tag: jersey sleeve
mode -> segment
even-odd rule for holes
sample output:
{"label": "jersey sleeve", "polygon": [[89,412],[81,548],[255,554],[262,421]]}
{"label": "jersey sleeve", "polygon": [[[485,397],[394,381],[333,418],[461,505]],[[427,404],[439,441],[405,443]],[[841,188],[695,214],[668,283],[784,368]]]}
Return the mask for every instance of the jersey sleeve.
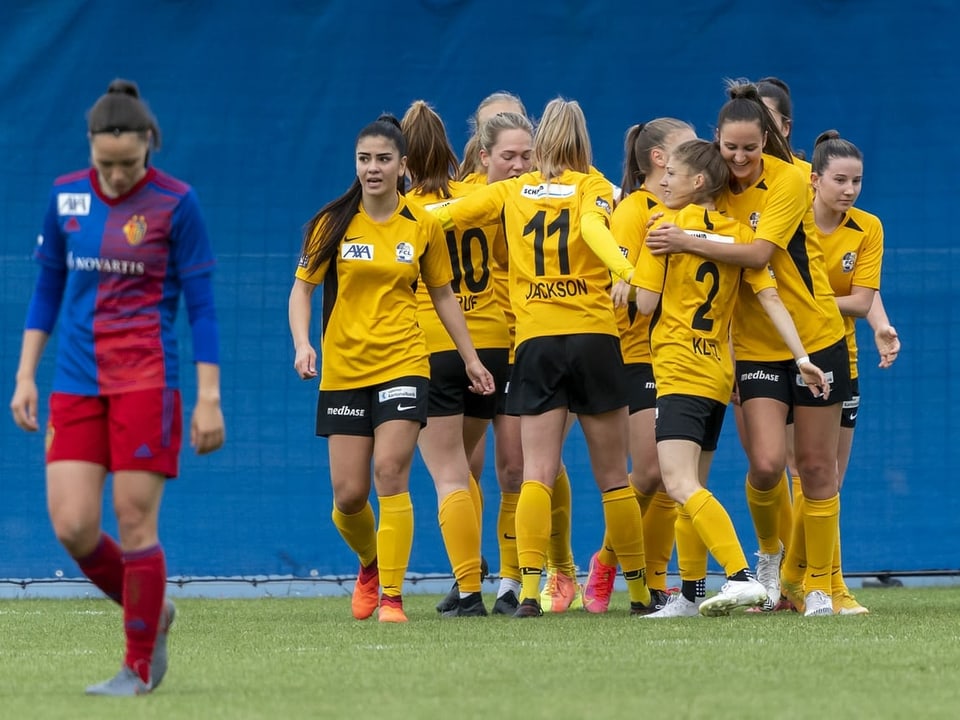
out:
{"label": "jersey sleeve", "polygon": [[634,201],[629,201],[629,195],[627,200],[622,201],[615,209],[611,216],[610,227],[623,255],[630,263],[635,264],[639,256],[641,247],[646,235],[645,221],[638,209],[638,203]]}
{"label": "jersey sleeve", "polygon": [[183,197],[174,212],[171,231],[172,253],[172,260],[179,276],[185,278],[195,275],[211,272],[215,264],[215,260],[206,227],[195,192],[192,188]]}
{"label": "jersey sleeve", "polygon": [[632,285],[662,295],[666,274],[666,255],[655,256],[644,243],[641,247],[631,282]]}
{"label": "jersey sleeve", "polygon": [[435,217],[427,216],[420,221],[424,224],[424,232],[426,236],[426,247],[420,258],[420,272],[422,280],[427,287],[441,287],[450,283],[453,278],[453,273],[449,251],[446,244],[445,235],[439,221]]}
{"label": "jersey sleeve", "polygon": [[453,202],[437,208],[433,208],[429,211],[440,221],[443,229],[481,227],[497,224],[500,220],[508,190],[514,184],[509,181],[503,181],[487,185]]}
{"label": "jersey sleeve", "polygon": [[755,230],[755,237],[768,241],[783,249],[786,248],[803,219],[810,204],[810,192],[808,188],[809,183],[805,183],[801,172],[787,165],[771,184],[768,197]]}
{"label": "jersey sleeve", "polygon": [[860,254],[857,260],[851,281],[852,285],[879,290],[880,286],[884,239],[882,224],[877,219],[870,224],[860,250]]}
{"label": "jersey sleeve", "polygon": [[55,270],[66,270],[66,236],[61,229],[58,217],[57,192],[55,187],[51,194],[34,254],[35,259],[41,264]]}

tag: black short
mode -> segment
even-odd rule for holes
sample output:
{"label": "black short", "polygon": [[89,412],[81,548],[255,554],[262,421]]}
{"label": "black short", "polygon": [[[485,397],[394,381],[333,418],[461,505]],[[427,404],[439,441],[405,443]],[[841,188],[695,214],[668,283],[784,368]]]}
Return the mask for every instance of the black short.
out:
{"label": "black short", "polygon": [[859,383],[857,378],[852,378],[850,382],[851,392],[849,397],[843,401],[841,419],[841,427],[853,429],[856,425],[856,420],[859,413],[860,401]]}
{"label": "black short", "polygon": [[680,394],[672,394],[657,398],[655,431],[657,442],[676,439],[689,440],[700,445],[703,451],[711,452],[716,450],[725,415],[726,405],[709,398]]}
{"label": "black short", "polygon": [[430,370],[431,374],[428,401],[428,417],[449,416],[462,414],[468,417],[492,420],[495,414],[498,400],[497,395],[502,393],[507,377],[508,358],[509,350],[504,349],[481,349],[477,351],[481,361],[493,377],[497,389],[495,393],[487,396],[475,394],[469,390],[470,381],[466,373],[464,363],[458,352],[454,350],[434,353],[430,355]]}
{"label": "black short", "polygon": [[566,335],[537,337],[525,341],[517,348],[513,373],[510,382],[506,408],[509,414],[524,415],[538,415],[562,406],[577,414],[594,415],[612,411],[626,406],[626,380],[618,336],[595,333]]}
{"label": "black short", "polygon": [[810,354],[810,361],[821,369],[826,377],[830,387],[830,393],[829,398],[825,400],[821,397],[815,397],[813,393],[805,384],[795,363],[791,363],[793,398],[793,404],[800,406],[828,406],[838,404],[851,398],[850,370],[848,349],[844,338],[828,347]]}
{"label": "black short", "polygon": [[656,408],[656,387],[652,364],[648,363],[633,363],[625,365],[627,384],[627,398],[630,415],[643,410]]}
{"label": "black short", "polygon": [[418,376],[407,376],[373,386],[347,390],[321,390],[318,399],[316,425],[316,435],[323,437],[334,435],[373,436],[375,428],[385,421],[403,419],[419,421],[421,427],[426,426],[429,379]]}
{"label": "black short", "polygon": [[508,398],[510,391],[514,365],[508,364],[506,372],[506,377],[502,389],[498,387],[496,413],[498,415],[508,415],[515,416],[515,413],[507,412]]}
{"label": "black short", "polygon": [[796,367],[794,361],[765,362],[747,361],[737,360],[735,368],[735,378],[741,403],[747,400],[759,398],[768,398],[777,400],[792,407],[792,392],[791,385]]}

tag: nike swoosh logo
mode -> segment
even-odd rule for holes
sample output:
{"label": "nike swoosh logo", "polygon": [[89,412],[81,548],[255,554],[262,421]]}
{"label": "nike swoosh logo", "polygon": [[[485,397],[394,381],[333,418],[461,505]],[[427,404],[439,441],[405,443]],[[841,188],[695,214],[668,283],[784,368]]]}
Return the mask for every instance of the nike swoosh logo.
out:
{"label": "nike swoosh logo", "polygon": [[656,576],[662,576],[667,575],[667,571],[655,571],[654,574]]}
{"label": "nike swoosh logo", "polygon": [[508,540],[516,540],[516,536],[514,535],[510,535],[506,533],[503,534],[503,539]]}
{"label": "nike swoosh logo", "polygon": [[344,237],[344,241],[347,242],[356,241],[354,240],[362,239],[363,236],[357,236],[353,237]]}
{"label": "nike swoosh logo", "polygon": [[815,578],[824,577],[828,575],[829,573],[824,572],[826,573],[813,573],[811,574],[811,578]]}
{"label": "nike swoosh logo", "polygon": [[850,415],[850,419],[851,421],[856,419],[858,415],[858,413],[854,413]]}
{"label": "nike swoosh logo", "polygon": [[397,406],[397,410],[401,412],[417,408],[416,407],[416,405],[414,405],[406,406],[402,404],[398,404]]}

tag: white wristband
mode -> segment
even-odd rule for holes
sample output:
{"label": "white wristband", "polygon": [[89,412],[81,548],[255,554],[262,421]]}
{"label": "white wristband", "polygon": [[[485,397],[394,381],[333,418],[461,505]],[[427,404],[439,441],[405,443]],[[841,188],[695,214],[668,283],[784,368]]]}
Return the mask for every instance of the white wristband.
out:
{"label": "white wristband", "polygon": [[801,357],[796,359],[796,363],[798,368],[802,365],[810,362],[810,359],[808,355],[805,355]]}

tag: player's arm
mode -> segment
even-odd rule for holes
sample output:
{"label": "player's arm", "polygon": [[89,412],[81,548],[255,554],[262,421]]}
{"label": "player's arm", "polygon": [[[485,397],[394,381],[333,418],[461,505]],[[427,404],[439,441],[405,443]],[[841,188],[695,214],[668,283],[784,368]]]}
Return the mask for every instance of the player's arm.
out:
{"label": "player's arm", "polygon": [[895,328],[891,325],[883,304],[880,292],[876,291],[871,307],[866,316],[868,322],[874,333],[875,342],[880,358],[879,368],[887,369],[896,361],[901,348],[900,340]]}
{"label": "player's arm", "polygon": [[225,424],[221,407],[219,356],[219,332],[213,296],[212,275],[205,272],[183,278],[184,299],[192,335],[192,343],[197,375],[197,401],[191,418],[190,441],[198,454],[207,454],[220,448],[225,440]]}
{"label": "player's arm", "polygon": [[312,308],[312,297],[317,285],[296,276],[288,301],[288,320],[295,352],[294,367],[300,378],[305,380],[317,377],[317,353],[310,341],[309,332]]}
{"label": "player's arm", "polygon": [[485,227],[499,222],[507,187],[513,185],[508,180],[484,186],[453,202],[430,208],[429,212],[440,221],[443,230],[459,229],[464,230],[473,227]]}
{"label": "player's arm", "polygon": [[827,399],[829,395],[830,387],[822,370],[811,362],[797,331],[793,320],[783,303],[775,288],[768,287],[759,291],[756,296],[795,359],[802,378],[815,396]]}
{"label": "player's arm", "polygon": [[761,268],[768,265],[777,247],[773,242],[757,237],[748,243],[717,243],[691,235],[672,223],[664,223],[651,230],[647,237],[646,244],[654,254],[658,255],[685,252],[716,261],[747,268]]}
{"label": "player's arm", "polygon": [[876,290],[872,288],[854,285],[849,295],[835,297],[841,315],[852,317],[866,317],[873,303]]}

